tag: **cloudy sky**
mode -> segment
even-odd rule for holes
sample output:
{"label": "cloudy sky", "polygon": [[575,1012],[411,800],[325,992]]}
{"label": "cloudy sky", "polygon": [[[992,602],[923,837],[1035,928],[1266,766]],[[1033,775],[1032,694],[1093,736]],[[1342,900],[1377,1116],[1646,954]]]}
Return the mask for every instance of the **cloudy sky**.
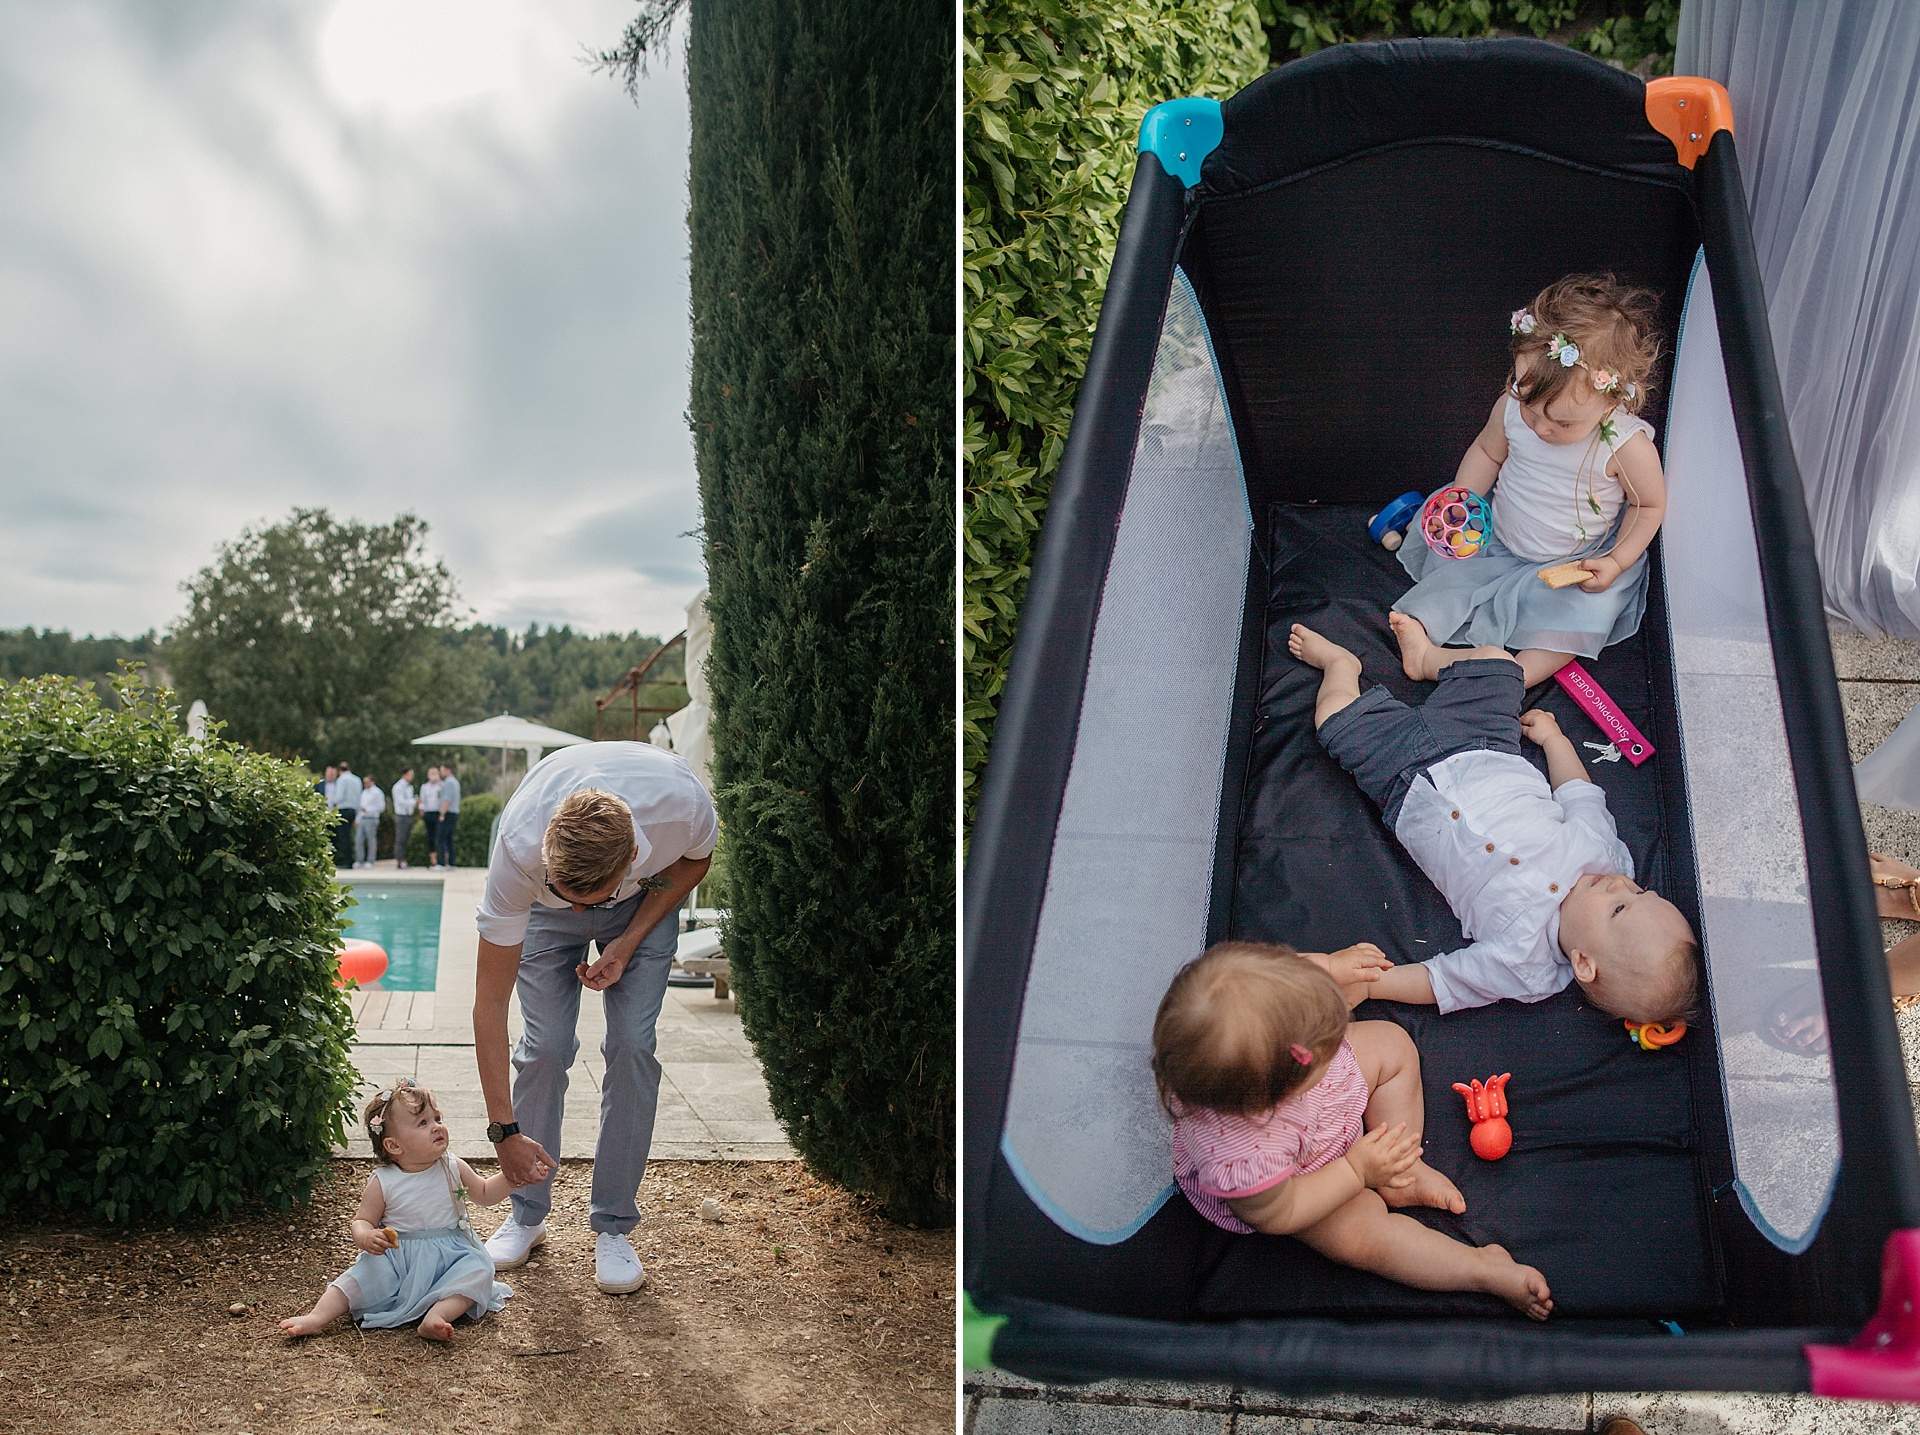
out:
{"label": "cloudy sky", "polygon": [[579,61],[583,50],[611,48],[634,6],[627,0],[65,0],[0,7],[0,622],[100,634],[165,628],[184,608],[179,585],[243,529],[310,505],[373,523],[418,512],[477,620],[675,633],[702,580],[687,405],[686,95],[677,57],[644,80],[639,104]]}

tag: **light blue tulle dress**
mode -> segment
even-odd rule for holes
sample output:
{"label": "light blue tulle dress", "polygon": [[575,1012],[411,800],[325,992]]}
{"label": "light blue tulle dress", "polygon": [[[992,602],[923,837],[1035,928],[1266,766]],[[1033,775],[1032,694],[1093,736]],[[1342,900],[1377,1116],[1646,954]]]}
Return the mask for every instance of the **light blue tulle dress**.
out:
{"label": "light blue tulle dress", "polygon": [[513,1293],[508,1285],[495,1279],[494,1263],[468,1222],[456,1159],[450,1154],[426,1169],[410,1173],[384,1163],[374,1171],[386,1201],[384,1223],[400,1234],[399,1248],[376,1255],[362,1251],[352,1267],[334,1282],[346,1296],[353,1319],[366,1328],[394,1328],[418,1322],[440,1300],[457,1294],[472,1300],[471,1317],[500,1310]]}
{"label": "light blue tulle dress", "polygon": [[1632,510],[1620,482],[1605,475],[1604,466],[1636,433],[1654,437],[1649,423],[1618,411],[1607,431],[1611,443],[1548,445],[1521,421],[1518,403],[1509,398],[1504,422],[1510,452],[1493,490],[1493,536],[1474,558],[1457,559],[1435,555],[1420,537],[1417,520],[1397,554],[1415,583],[1392,607],[1421,620],[1433,642],[1445,646],[1499,646],[1515,651],[1537,648],[1591,658],[1637,631],[1644,613],[1649,562],[1644,552],[1603,593],[1587,593],[1576,585],[1553,589],[1537,576],[1541,566],[1609,552]]}

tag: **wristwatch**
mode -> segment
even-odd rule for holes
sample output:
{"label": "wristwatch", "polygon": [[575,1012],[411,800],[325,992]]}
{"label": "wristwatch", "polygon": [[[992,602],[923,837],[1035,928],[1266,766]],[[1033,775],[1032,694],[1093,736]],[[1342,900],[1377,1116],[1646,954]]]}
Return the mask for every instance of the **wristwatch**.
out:
{"label": "wristwatch", "polygon": [[487,1136],[490,1143],[496,1145],[500,1144],[510,1137],[519,1133],[520,1128],[517,1122],[504,1124],[497,1122],[490,1122],[487,1128]]}

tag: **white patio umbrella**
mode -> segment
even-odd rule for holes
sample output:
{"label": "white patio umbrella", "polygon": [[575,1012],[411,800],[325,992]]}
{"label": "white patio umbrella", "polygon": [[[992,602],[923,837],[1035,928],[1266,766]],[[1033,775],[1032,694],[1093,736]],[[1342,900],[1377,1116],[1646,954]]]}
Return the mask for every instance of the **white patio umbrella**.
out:
{"label": "white patio umbrella", "polygon": [[523,750],[526,755],[528,770],[537,763],[545,750],[566,746],[588,743],[590,739],[504,713],[498,716],[414,739],[413,745],[438,746],[454,745]]}

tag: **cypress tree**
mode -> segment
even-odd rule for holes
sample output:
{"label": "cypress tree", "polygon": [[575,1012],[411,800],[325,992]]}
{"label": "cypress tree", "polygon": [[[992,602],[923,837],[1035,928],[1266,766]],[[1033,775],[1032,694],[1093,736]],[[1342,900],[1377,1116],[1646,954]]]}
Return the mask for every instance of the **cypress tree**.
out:
{"label": "cypress tree", "polygon": [[951,1221],[954,1094],[954,223],[952,7],[925,0],[693,0],[686,53],[692,122],[690,222],[693,342],[691,402],[715,638],[711,659],[717,799],[728,843],[733,914],[726,941],[746,1029],[762,1061],[774,1108],[808,1165],[841,1185],[872,1194],[895,1219],[920,1225]]}

